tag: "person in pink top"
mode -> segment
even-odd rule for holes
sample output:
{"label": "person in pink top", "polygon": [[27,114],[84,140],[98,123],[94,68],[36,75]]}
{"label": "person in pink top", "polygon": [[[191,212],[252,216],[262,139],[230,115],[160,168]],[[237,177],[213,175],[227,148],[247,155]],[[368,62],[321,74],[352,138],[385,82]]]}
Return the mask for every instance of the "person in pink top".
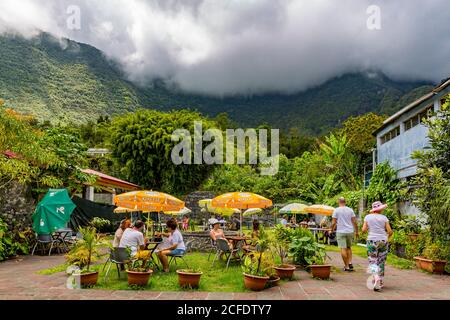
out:
{"label": "person in pink top", "polygon": [[389,250],[389,245],[388,238],[393,234],[388,218],[381,213],[387,208],[387,205],[377,201],[372,204],[372,209],[368,215],[364,219],[364,223],[362,229],[363,233],[368,231],[367,244],[367,250],[369,265],[369,272],[373,274],[372,282],[374,291],[379,291],[383,288],[384,280],[385,264]]}

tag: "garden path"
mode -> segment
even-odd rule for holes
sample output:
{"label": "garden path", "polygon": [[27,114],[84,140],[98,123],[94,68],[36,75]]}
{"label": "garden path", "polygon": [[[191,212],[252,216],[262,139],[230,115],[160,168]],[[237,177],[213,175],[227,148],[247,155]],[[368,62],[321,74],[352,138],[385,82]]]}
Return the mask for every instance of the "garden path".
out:
{"label": "garden path", "polygon": [[431,275],[415,270],[400,270],[393,267],[387,266],[386,271],[385,289],[381,292],[370,291],[366,286],[367,275],[366,270],[367,264],[366,260],[360,257],[354,257],[355,273],[346,273],[339,271],[341,264],[339,254],[335,252],[330,252],[332,263],[336,268],[332,274],[332,280],[328,281],[313,280],[306,271],[296,271],[297,280],[261,292],[237,293],[209,292],[163,292],[123,290],[119,291],[93,290],[70,290],[65,288],[66,276],[63,272],[50,275],[41,275],[36,273],[37,271],[50,268],[64,263],[64,257],[60,256],[45,257],[35,256],[28,256],[0,263],[0,300],[16,299],[23,300],[36,300],[55,299],[70,300],[155,299],[161,300],[174,299],[188,299],[243,300],[247,299],[266,300],[283,299],[308,300],[371,299],[389,300],[398,299],[404,300],[415,299],[450,299],[450,276]]}

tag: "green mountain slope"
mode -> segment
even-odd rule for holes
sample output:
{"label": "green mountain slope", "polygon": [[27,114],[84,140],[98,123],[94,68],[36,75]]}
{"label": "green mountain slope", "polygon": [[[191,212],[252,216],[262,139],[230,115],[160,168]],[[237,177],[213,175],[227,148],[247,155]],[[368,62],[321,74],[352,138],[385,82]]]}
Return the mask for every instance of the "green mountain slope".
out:
{"label": "green mountain slope", "polygon": [[123,113],[141,107],[165,110],[184,108],[195,109],[212,116],[225,111],[241,126],[250,127],[266,122],[277,128],[286,129],[292,127],[298,127],[312,134],[321,134],[334,127],[349,116],[365,113],[370,111],[391,114],[413,99],[430,89],[430,85],[424,82],[395,82],[380,74],[349,74],[333,79],[318,87],[294,95],[266,94],[249,97],[236,96],[222,99],[181,93],[167,90],[159,81],[149,88],[140,88],[126,80],[119,68],[94,47],[67,40],[58,40],[44,32],[39,37],[29,40],[20,37],[8,36],[0,36],[0,98],[6,100],[8,105],[22,112],[34,114],[41,120],[46,119],[65,122],[72,121],[79,122],[94,118],[99,115]]}

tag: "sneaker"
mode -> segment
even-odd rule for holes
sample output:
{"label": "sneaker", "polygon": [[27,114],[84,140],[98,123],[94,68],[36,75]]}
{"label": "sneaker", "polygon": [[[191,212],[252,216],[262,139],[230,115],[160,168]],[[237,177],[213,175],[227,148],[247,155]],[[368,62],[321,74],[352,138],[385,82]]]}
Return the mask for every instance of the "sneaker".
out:
{"label": "sneaker", "polygon": [[346,268],[344,267],[343,271],[348,272],[352,272],[355,270],[348,268]]}
{"label": "sneaker", "polygon": [[349,264],[349,268],[350,270],[354,270],[353,264]]}
{"label": "sneaker", "polygon": [[380,278],[379,280],[379,276],[375,275],[374,278],[374,286],[373,290],[377,292],[382,290],[382,284]]}

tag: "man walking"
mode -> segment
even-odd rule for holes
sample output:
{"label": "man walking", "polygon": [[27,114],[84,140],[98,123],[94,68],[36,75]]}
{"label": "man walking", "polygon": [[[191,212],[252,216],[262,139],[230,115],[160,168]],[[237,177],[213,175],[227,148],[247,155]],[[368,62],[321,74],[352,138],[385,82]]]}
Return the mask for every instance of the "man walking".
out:
{"label": "man walking", "polygon": [[345,266],[343,270],[349,272],[353,271],[352,258],[352,244],[353,238],[358,236],[358,230],[355,213],[352,209],[346,206],[346,200],[342,196],[339,200],[339,207],[335,209],[335,210],[332,216],[332,232],[336,231],[336,234],[338,245],[341,251],[341,255]]}

